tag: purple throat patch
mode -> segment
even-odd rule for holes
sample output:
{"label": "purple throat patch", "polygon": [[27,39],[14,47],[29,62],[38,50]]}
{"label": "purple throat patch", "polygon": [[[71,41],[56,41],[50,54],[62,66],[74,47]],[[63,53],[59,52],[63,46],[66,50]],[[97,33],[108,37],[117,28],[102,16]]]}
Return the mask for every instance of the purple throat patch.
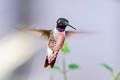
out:
{"label": "purple throat patch", "polygon": [[61,32],[65,30],[66,29],[62,29],[58,27],[57,26],[57,30]]}

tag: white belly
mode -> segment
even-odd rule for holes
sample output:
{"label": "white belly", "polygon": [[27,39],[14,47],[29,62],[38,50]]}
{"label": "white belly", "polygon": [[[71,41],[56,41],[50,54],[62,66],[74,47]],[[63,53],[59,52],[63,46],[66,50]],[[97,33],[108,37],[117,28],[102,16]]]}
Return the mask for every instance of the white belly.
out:
{"label": "white belly", "polygon": [[56,38],[60,36],[61,35],[63,35],[65,38],[65,31],[61,32],[59,32],[55,27],[53,31],[53,36]]}
{"label": "white belly", "polygon": [[47,57],[52,56],[53,50],[48,47],[47,50],[47,54],[49,56]]}

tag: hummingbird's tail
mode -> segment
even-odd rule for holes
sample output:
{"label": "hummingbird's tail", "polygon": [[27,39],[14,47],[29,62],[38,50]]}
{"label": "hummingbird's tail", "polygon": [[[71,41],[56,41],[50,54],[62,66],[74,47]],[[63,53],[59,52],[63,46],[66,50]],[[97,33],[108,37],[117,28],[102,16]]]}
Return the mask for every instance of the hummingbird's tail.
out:
{"label": "hummingbird's tail", "polygon": [[46,56],[46,58],[45,62],[44,67],[48,67],[49,65],[48,60],[48,56]]}
{"label": "hummingbird's tail", "polygon": [[55,58],[50,64],[48,61],[48,56],[46,56],[46,58],[44,66],[45,68],[49,66],[49,64],[51,68],[53,68],[56,61],[56,56]]}

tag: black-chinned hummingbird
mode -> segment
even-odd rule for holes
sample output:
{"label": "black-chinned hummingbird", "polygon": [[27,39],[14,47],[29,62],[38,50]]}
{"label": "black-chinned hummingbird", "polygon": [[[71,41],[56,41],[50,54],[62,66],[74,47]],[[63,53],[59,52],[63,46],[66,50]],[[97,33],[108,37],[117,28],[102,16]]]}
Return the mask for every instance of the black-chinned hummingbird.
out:
{"label": "black-chinned hummingbird", "polygon": [[59,18],[56,23],[57,23],[55,28],[52,30],[41,30],[31,29],[26,31],[30,31],[39,32],[43,35],[41,36],[47,37],[48,41],[47,50],[47,54],[44,66],[45,67],[51,66],[49,67],[53,68],[56,61],[56,60],[58,53],[62,47],[64,43],[66,36],[68,36],[74,33],[76,33],[76,31],[67,31],[65,30],[67,26],[68,26],[74,29],[75,30],[77,29],[75,28],[74,27],[70,25],[68,20],[64,18]]}
{"label": "black-chinned hummingbird", "polygon": [[68,20],[64,18],[59,18],[57,21],[57,25],[56,26],[50,33],[49,41],[48,42],[47,53],[46,60],[44,66],[45,67],[47,67],[49,64],[51,68],[53,68],[57,57],[59,51],[62,47],[64,43],[66,35],[66,31],[65,30],[67,26],[69,26],[76,30],[75,28],[70,25]]}

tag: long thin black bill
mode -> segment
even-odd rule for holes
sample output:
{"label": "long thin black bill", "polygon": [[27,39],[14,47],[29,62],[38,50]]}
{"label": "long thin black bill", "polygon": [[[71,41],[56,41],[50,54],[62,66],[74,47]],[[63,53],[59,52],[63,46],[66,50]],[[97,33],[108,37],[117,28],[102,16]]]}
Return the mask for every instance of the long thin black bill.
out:
{"label": "long thin black bill", "polygon": [[68,24],[66,25],[69,26],[75,30],[78,30],[72,26]]}

